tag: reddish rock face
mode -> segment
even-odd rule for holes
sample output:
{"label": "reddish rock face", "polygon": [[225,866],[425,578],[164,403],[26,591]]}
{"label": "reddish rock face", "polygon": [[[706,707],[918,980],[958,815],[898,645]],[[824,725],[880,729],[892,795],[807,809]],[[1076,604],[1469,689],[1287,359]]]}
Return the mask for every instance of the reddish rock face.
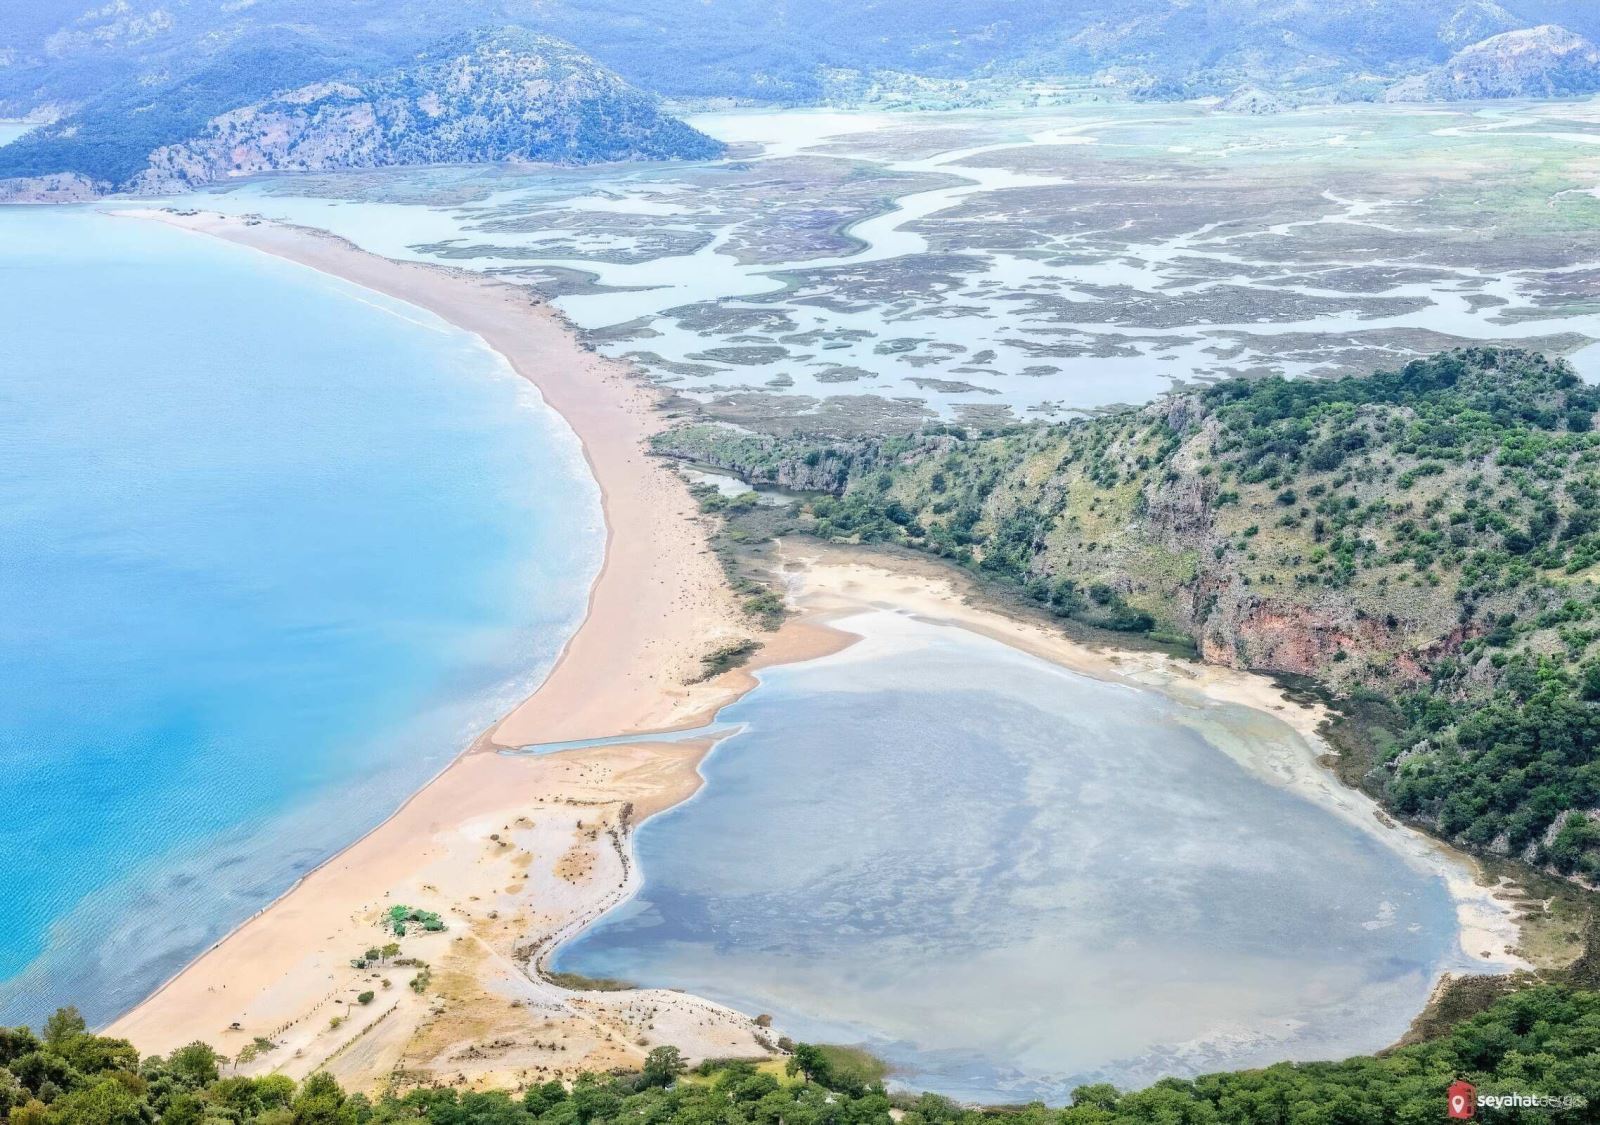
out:
{"label": "reddish rock face", "polygon": [[[1348,656],[1387,648],[1395,642],[1391,633],[1381,623],[1360,616],[1347,607],[1321,609],[1261,601],[1243,610],[1231,628],[1232,639],[1208,633],[1202,640],[1202,656],[1213,663],[1310,676],[1319,674],[1342,653]],[[1420,666],[1408,653],[1398,656],[1395,668],[1406,680],[1424,675]]]}

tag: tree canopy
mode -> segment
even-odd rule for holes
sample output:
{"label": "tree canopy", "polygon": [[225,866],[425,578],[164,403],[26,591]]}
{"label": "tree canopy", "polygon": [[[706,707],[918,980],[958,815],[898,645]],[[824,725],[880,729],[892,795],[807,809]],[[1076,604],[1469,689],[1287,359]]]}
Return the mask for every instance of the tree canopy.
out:
{"label": "tree canopy", "polygon": [[[982,1125],[1001,1119],[1024,1125],[1419,1125],[1443,1121],[1447,1086],[1464,1078],[1484,1094],[1532,1094],[1583,1099],[1590,1108],[1571,1110],[1561,1120],[1600,1121],[1600,993],[1548,983],[1512,994],[1433,1040],[1374,1056],[1162,1080],[1147,1089],[1126,1093],[1104,1083],[1078,1087],[1069,1106],[965,1107],[935,1094],[890,1093],[857,1063],[859,1053],[801,1044],[791,1053],[787,1075],[750,1061],[707,1062],[687,1072],[676,1049],[653,1049],[640,1073],[582,1074],[570,1085],[552,1080],[517,1090],[464,1092],[450,1087],[425,1087],[373,1097],[346,1093],[329,1074],[315,1073],[298,1084],[283,1075],[231,1075],[229,1061],[201,1042],[143,1060],[127,1041],[91,1035],[71,1008],[50,1019],[40,1036],[25,1028],[0,1029],[0,1111],[12,1125],[377,1125],[422,1121],[440,1125],[890,1125],[892,1109],[902,1125]],[[1497,1121],[1547,1121],[1549,1111],[1500,1110]]]}

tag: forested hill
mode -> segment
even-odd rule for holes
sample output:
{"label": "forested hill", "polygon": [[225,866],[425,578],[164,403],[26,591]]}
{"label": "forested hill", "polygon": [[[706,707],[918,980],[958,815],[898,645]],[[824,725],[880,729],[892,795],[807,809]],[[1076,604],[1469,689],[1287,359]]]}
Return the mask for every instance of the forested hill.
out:
{"label": "forested hill", "polygon": [[37,177],[69,173],[76,195],[119,190],[163,193],[239,174],[421,164],[521,161],[568,164],[637,159],[704,159],[719,154],[722,145],[661,110],[655,96],[638,90],[567,43],[517,28],[495,28],[453,35],[412,56],[401,66],[353,76],[323,49],[290,39],[245,51],[156,97],[143,91],[131,103],[115,96],[0,149],[0,181],[11,180],[13,197],[40,198]]}
{"label": "forested hill", "polygon": [[1182,635],[1210,662],[1311,677],[1344,694],[1373,702],[1378,721],[1346,764],[1391,810],[1473,850],[1516,858],[1589,880],[1600,878],[1600,435],[1593,431],[1600,390],[1581,383],[1564,364],[1518,350],[1473,349],[1411,363],[1398,371],[1339,381],[1230,381],[1123,414],[984,434],[943,426],[903,438],[843,441],[755,434],[717,426],[690,426],[660,439],[661,451],[735,469],[751,480],[834,492],[810,504],[802,525],[822,537],[896,543],[948,557],[1059,615],[1114,630]]}
{"label": "forested hill", "polygon": [[1590,38],[1600,37],[1600,11],[1588,0],[1279,0],[1085,0],[1048,4],[1030,0],[578,0],[294,0],[118,0],[33,0],[0,20],[0,47],[10,64],[0,69],[0,110],[16,112],[18,98],[70,104],[113,83],[181,72],[185,54],[208,63],[239,44],[278,42],[288,32],[324,48],[397,60],[437,37],[507,22],[568,40],[638,85],[672,95],[811,101],[822,93],[821,71],[838,68],[961,79],[992,74],[1092,78],[1123,86],[1162,82],[1218,92],[1247,81],[1358,90],[1444,63],[1456,52],[1496,35],[1551,24]]}
{"label": "forested hill", "polygon": [[[432,1125],[854,1125],[994,1125],[1286,1125],[1290,1123],[1419,1123],[1445,1120],[1446,1089],[1459,1078],[1472,1081],[1481,1095],[1530,1094],[1569,1099],[1558,1114],[1541,1107],[1537,1120],[1594,1121],[1600,1094],[1600,994],[1545,984],[1513,995],[1433,1041],[1402,1047],[1386,1055],[1161,1081],[1147,1090],[1127,1094],[1105,1085],[1078,1087],[1067,1109],[968,1110],[934,1095],[890,1094],[847,1053],[799,1045],[779,1072],[745,1063],[706,1064],[688,1073],[671,1048],[656,1048],[639,1074],[581,1075],[570,1088],[555,1080],[514,1091],[399,1090],[375,1099],[346,1093],[328,1074],[314,1074],[299,1084],[282,1075],[233,1076],[228,1060],[201,1042],[142,1061],[128,1042],[90,1035],[72,1010],[56,1014],[37,1037],[26,1029],[0,1030],[0,1109],[13,1125],[355,1125],[422,1122]],[[1537,1119],[1506,1109],[1495,1118],[1523,1122]]]}
{"label": "forested hill", "polygon": [[280,170],[324,170],[357,167],[520,161],[562,164],[669,158],[705,159],[720,154],[721,144],[661,111],[655,98],[632,87],[568,44],[513,27],[455,35],[423,52],[410,64],[372,78],[310,84],[215,117],[194,137],[151,153],[148,171],[135,178],[133,189],[158,191],[189,187],[231,175]]}
{"label": "forested hill", "polygon": [[[1305,102],[1561,96],[1600,92],[1600,9],[1586,0],[1101,0],[1048,4],[1025,0],[491,0],[118,0],[28,0],[0,13],[0,117],[29,117],[47,126],[0,151],[0,179],[39,181],[9,188],[7,198],[77,199],[136,177],[156,150],[204,140],[218,116],[257,110],[313,83],[388,88],[432,41],[508,25],[573,46],[591,67],[652,96],[789,105],[876,103],[934,108],[1086,98],[1173,100],[1217,96],[1223,111],[1263,111]],[[471,159],[476,147],[444,128],[449,150]],[[689,155],[665,130],[652,147]],[[643,113],[630,109],[622,118],[639,140]],[[614,125],[619,118],[602,105],[591,120]],[[440,139],[437,131],[410,140],[421,149]],[[190,163],[217,163],[214,151]]]}

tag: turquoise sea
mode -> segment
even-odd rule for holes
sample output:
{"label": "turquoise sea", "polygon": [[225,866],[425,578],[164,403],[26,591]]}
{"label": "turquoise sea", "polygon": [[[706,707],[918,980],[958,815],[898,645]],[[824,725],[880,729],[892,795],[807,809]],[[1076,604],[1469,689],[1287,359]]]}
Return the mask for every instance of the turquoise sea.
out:
{"label": "turquoise sea", "polygon": [[60,1003],[77,1003],[94,1023],[114,1017],[333,851],[374,825],[541,676],[579,619],[604,540],[597,493],[571,431],[492,352],[428,314],[279,260],[169,228],[80,209],[0,209],[0,684],[0,849],[5,872],[0,948],[0,1024],[37,1021]]}

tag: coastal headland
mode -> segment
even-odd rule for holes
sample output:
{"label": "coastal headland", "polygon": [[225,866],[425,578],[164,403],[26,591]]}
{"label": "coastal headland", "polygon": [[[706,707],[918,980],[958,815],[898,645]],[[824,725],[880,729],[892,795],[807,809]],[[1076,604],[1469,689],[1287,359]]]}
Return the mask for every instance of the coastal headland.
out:
{"label": "coastal headland", "polygon": [[[380,1088],[392,1079],[490,1087],[635,1064],[655,1045],[674,1044],[690,1057],[756,1056],[774,1050],[780,1029],[694,996],[668,990],[562,986],[541,970],[548,951],[630,894],[638,875],[629,840],[633,826],[695,793],[707,741],[622,743],[546,756],[501,753],[525,745],[692,728],[753,686],[760,667],[823,656],[852,640],[827,622],[857,607],[890,608],[971,629],[1082,673],[1265,710],[1286,722],[1297,737],[1253,766],[1393,842],[1446,877],[1457,900],[1463,951],[1491,967],[1516,967],[1517,930],[1508,908],[1461,858],[1392,821],[1318,765],[1320,707],[1288,701],[1272,681],[1248,673],[1076,643],[977,599],[969,586],[937,566],[812,545],[785,544],[782,554],[795,614],[764,643],[751,666],[705,680],[701,660],[718,648],[756,635],[735,604],[692,496],[669,464],[646,453],[647,438],[664,424],[658,393],[620,364],[586,350],[557,315],[525,290],[465,272],[385,260],[319,231],[196,213],[134,212],[293,261],[424,309],[480,337],[535,387],[576,432],[600,488],[608,533],[604,564],[591,592],[587,615],[544,683],[383,824],[328,861],[107,1029],[150,1054],[203,1038],[240,1061],[240,1073],[280,1070],[297,1078],[323,1068],[354,1089]],[[399,936],[390,914],[397,907],[439,915],[442,930],[412,924]]]}

